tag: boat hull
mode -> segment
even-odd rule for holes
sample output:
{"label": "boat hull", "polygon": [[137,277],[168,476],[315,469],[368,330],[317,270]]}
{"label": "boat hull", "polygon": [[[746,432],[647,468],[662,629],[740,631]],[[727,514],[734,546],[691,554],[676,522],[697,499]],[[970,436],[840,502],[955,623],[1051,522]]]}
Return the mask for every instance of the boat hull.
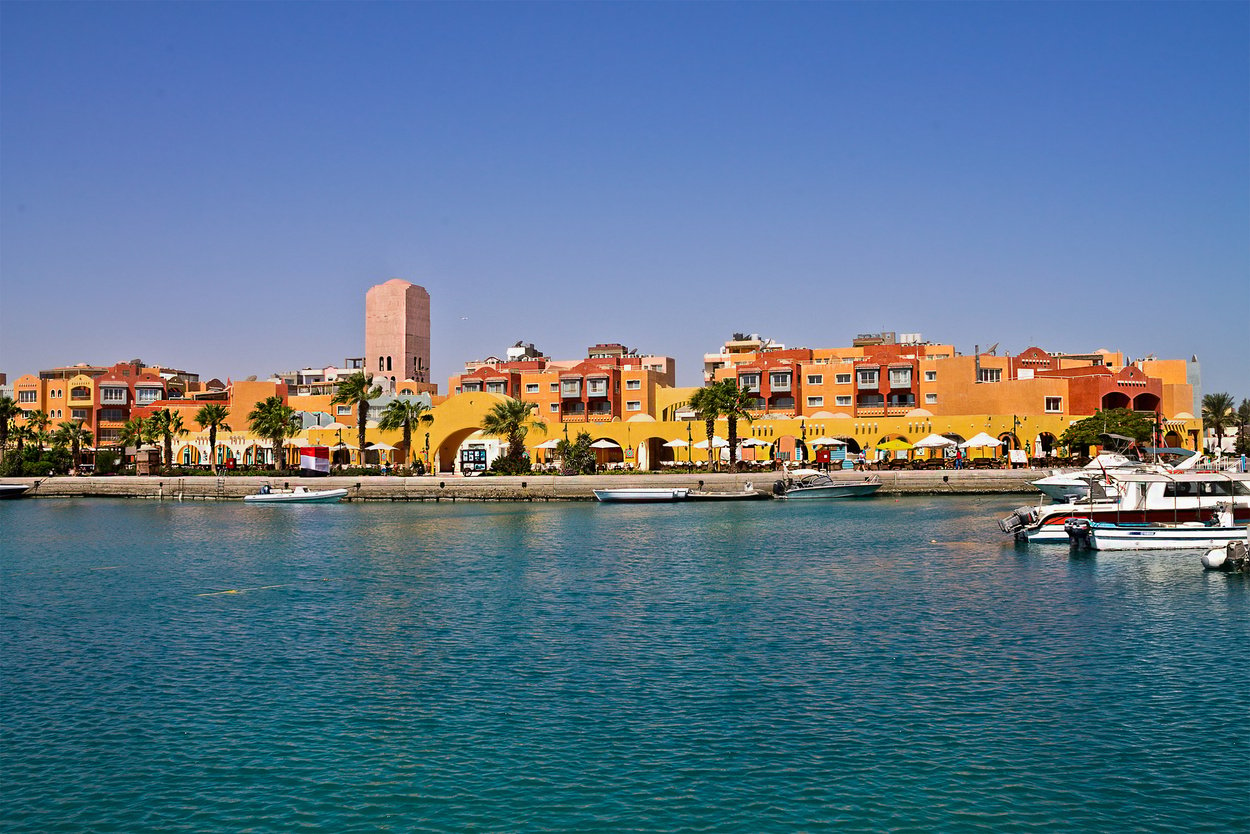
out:
{"label": "boat hull", "polygon": [[19,498],[27,492],[31,488],[27,485],[21,484],[0,484],[0,499],[15,499]]}
{"label": "boat hull", "polygon": [[760,492],[753,489],[739,492],[704,492],[693,490],[687,494],[687,500],[694,501],[740,501],[761,500],[769,497],[767,493]]}
{"label": "boat hull", "polygon": [[593,491],[597,501],[604,503],[652,503],[685,500],[690,492],[688,488],[628,488],[626,489],[597,489]]}
{"label": "boat hull", "polygon": [[[1032,544],[1066,544],[1070,541],[1065,529],[1065,523],[1071,518],[1084,518],[1094,522],[1117,524],[1162,524],[1192,522],[1206,522],[1210,517],[1214,507],[1203,507],[1174,510],[1169,509],[1126,511],[1119,511],[1113,506],[1095,509],[1075,509],[1070,512],[1050,515],[1039,525],[1016,533],[1017,538]],[[1235,524],[1239,525],[1250,522],[1250,509],[1239,507],[1234,510]]]}
{"label": "boat hull", "polygon": [[801,487],[789,489],[783,493],[780,497],[791,500],[822,500],[864,497],[872,495],[881,488],[882,483],[849,483],[815,487]]}
{"label": "boat hull", "polygon": [[1091,549],[1102,551],[1118,551],[1192,549],[1206,550],[1218,547],[1223,547],[1232,542],[1246,540],[1247,531],[1244,527],[1163,526],[1120,527],[1094,524],[1089,535]]}

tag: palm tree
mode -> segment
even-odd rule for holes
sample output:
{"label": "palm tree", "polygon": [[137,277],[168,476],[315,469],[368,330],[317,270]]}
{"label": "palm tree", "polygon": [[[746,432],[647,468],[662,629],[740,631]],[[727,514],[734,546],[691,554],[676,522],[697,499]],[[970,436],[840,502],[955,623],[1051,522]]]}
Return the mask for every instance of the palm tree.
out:
{"label": "palm tree", "polygon": [[382,413],[379,422],[379,428],[387,431],[402,429],[403,434],[402,442],[405,452],[405,457],[408,464],[412,464],[411,434],[413,426],[430,425],[434,419],[429,407],[423,401],[397,398],[389,403]]}
{"label": "palm tree", "polygon": [[1221,449],[1225,429],[1235,417],[1235,407],[1233,397],[1227,393],[1212,393],[1204,396],[1202,402],[1202,418],[1207,427],[1215,432],[1215,444],[1217,452]]}
{"label": "palm tree", "polygon": [[6,395],[0,395],[0,460],[2,460],[9,440],[10,428],[16,417],[22,416],[22,411],[14,399]]}
{"label": "palm tree", "polygon": [[727,419],[727,438],[729,445],[729,461],[730,471],[736,471],[737,461],[737,423],[741,419],[749,423],[754,420],[750,410],[755,404],[755,398],[749,393],[740,388],[735,379],[725,379],[719,383],[722,396],[721,414]]}
{"label": "palm tree", "polygon": [[369,400],[379,397],[382,392],[381,386],[372,385],[373,376],[361,370],[337,381],[336,392],[331,400],[331,405],[355,405],[357,410],[358,428],[358,445],[361,462],[363,461]]}
{"label": "palm tree", "polygon": [[167,408],[156,412],[148,419],[147,423],[152,439],[161,441],[163,446],[163,462],[167,473],[173,466],[172,448],[174,436],[185,436],[188,432],[184,426],[181,414],[171,409]]}
{"label": "palm tree", "polygon": [[716,420],[720,417],[723,412],[724,389],[721,388],[720,383],[713,383],[696,391],[689,399],[688,404],[698,418],[704,421],[708,445],[708,459],[710,468],[715,467],[714,449],[713,440]]}
{"label": "palm tree", "polygon": [[202,428],[208,430],[210,443],[210,462],[213,475],[217,475],[216,444],[218,430],[231,431],[231,427],[225,421],[229,413],[227,407],[218,403],[210,403],[201,407],[195,414],[194,419]]}
{"label": "palm tree", "polygon": [[51,423],[51,419],[47,413],[42,410],[35,409],[26,413],[26,425],[30,428],[33,440],[41,450],[48,439],[48,429]]}
{"label": "palm tree", "polygon": [[52,441],[55,445],[70,448],[75,470],[81,466],[81,448],[83,444],[90,445],[93,441],[93,435],[89,430],[85,429],[82,422],[78,420],[71,419],[63,422],[52,436]]}
{"label": "palm tree", "polygon": [[142,417],[136,415],[128,419],[123,425],[118,437],[118,442],[122,450],[122,463],[125,464],[125,447],[131,445],[135,447],[137,452],[147,438],[147,429],[146,424]]}
{"label": "palm tree", "polygon": [[524,440],[531,428],[543,433],[547,430],[546,424],[536,419],[531,419],[531,414],[538,408],[538,404],[510,398],[496,404],[484,417],[481,427],[485,433],[506,439],[508,446],[506,458],[513,462],[520,462],[524,456]]}
{"label": "palm tree", "polygon": [[285,440],[297,434],[300,428],[298,413],[291,407],[285,404],[280,396],[271,396],[261,402],[248,414],[249,426],[252,432],[269,440],[273,451],[275,469],[280,470],[286,468],[284,445]]}

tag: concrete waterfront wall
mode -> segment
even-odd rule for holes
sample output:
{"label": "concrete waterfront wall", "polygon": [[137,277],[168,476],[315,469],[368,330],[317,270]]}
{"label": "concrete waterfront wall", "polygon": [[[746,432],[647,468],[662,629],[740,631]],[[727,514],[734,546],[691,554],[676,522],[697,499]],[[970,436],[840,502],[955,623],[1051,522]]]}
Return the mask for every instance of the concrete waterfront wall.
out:
{"label": "concrete waterfront wall", "polygon": [[[6,482],[31,484],[32,488],[25,497],[109,497],[163,500],[235,500],[257,492],[264,483],[279,486],[303,484],[311,488],[347,488],[349,501],[508,501],[593,500],[593,489],[632,487],[698,487],[700,481],[710,490],[737,490],[749,481],[760,491],[770,491],[776,475],[772,473],[749,474],[557,476],[548,475],[504,477],[389,476],[308,478],[296,477],[160,477],[156,476],[13,478]],[[1048,473],[1037,470],[906,471],[877,473],[883,483],[881,494],[996,494],[1025,493],[1040,496],[1028,483]],[[861,481],[866,473],[846,472],[833,475],[836,480]]]}

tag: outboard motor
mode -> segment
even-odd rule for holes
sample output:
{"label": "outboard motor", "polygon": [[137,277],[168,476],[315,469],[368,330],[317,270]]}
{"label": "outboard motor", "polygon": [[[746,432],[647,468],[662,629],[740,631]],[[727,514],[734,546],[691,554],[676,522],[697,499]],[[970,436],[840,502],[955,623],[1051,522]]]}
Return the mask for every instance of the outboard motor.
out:
{"label": "outboard motor", "polygon": [[1064,531],[1068,535],[1071,547],[1075,549],[1090,549],[1092,545],[1092,526],[1090,520],[1085,518],[1068,518],[1064,524]]}
{"label": "outboard motor", "polygon": [[1250,556],[1247,552],[1247,545],[1243,542],[1231,542],[1223,548],[1211,549],[1200,558],[1206,570],[1217,570],[1229,573],[1243,572],[1250,573]]}
{"label": "outboard motor", "polygon": [[775,496],[779,496],[784,495],[786,488],[784,480],[778,480],[773,483],[772,491]]}
{"label": "outboard motor", "polygon": [[1002,532],[1009,534],[1017,534],[1037,522],[1037,515],[1034,508],[1025,506],[1019,508],[998,522]]}

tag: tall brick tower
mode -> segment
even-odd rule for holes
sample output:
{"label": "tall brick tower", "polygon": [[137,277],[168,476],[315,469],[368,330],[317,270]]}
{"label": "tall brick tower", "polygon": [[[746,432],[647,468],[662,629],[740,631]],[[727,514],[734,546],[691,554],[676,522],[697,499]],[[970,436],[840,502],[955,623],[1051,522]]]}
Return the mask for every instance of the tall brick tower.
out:
{"label": "tall brick tower", "polygon": [[365,345],[365,370],[375,376],[375,383],[381,385],[384,391],[393,392],[397,383],[407,379],[427,383],[430,378],[430,296],[423,287],[398,279],[392,279],[368,289],[366,298]]}

